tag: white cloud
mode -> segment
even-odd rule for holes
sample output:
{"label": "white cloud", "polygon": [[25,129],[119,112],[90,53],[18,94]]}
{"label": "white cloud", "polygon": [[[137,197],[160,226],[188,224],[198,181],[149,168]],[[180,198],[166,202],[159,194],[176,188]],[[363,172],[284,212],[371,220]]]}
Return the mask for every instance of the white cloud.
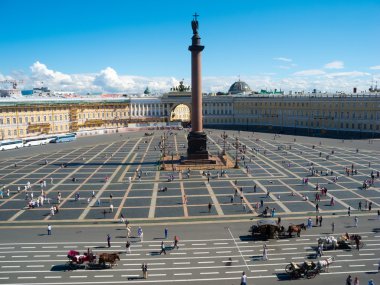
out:
{"label": "white cloud", "polygon": [[282,65],[280,66],[276,66],[280,69],[284,69],[287,70],[291,68],[290,66],[286,66]]}
{"label": "white cloud", "polygon": [[272,59],[285,62],[292,62],[292,59],[284,57],[276,57]]}
{"label": "white cloud", "polygon": [[308,70],[305,70],[296,72],[292,75],[297,76],[312,76],[323,75],[327,73],[322,70],[316,69],[312,69]]}
{"label": "white cloud", "polygon": [[46,65],[41,63],[37,60],[30,68],[32,73],[32,77],[42,81],[47,80],[47,81],[51,81],[62,84],[68,84],[72,83],[70,75],[64,74],[60,72],[48,69]]}
{"label": "white cloud", "polygon": [[353,71],[349,72],[344,72],[328,73],[327,72],[326,77],[357,77],[368,76],[371,74],[369,73],[356,71]]}
{"label": "white cloud", "polygon": [[[41,86],[41,80],[48,87],[53,90],[58,90],[73,91],[81,94],[98,92],[111,93],[124,93],[131,94],[142,93],[147,86],[154,93],[161,93],[168,92],[172,86],[177,86],[182,78],[178,79],[173,77],[147,77],[131,75],[123,75],[119,74],[113,68],[109,67],[94,73],[76,74],[66,74],[55,70],[49,69],[44,63],[36,62],[30,67],[31,73],[14,72],[10,75],[0,74],[0,79],[12,79],[23,80],[25,84],[20,84],[21,89],[32,89],[30,88]],[[246,75],[241,76],[241,80],[246,82],[250,86],[252,90],[260,91],[260,89],[281,89],[287,91],[291,90],[296,91],[309,91],[315,88],[318,90],[331,92],[340,91],[351,91],[354,86],[361,90],[368,90],[372,80],[380,80],[380,74],[372,74],[359,71],[337,72],[326,73],[328,72],[318,69],[311,69],[296,72],[285,77],[275,73],[267,73],[254,76]],[[238,80],[235,76],[204,76],[202,80],[203,88],[203,92],[227,92],[232,83]],[[185,78],[184,85],[190,85],[190,78]]]}
{"label": "white cloud", "polygon": [[344,68],[344,62],[342,61],[333,61],[324,65],[324,68],[329,69],[340,69]]}
{"label": "white cloud", "polygon": [[380,65],[376,65],[378,66],[371,66],[370,69],[373,70],[380,70]]}

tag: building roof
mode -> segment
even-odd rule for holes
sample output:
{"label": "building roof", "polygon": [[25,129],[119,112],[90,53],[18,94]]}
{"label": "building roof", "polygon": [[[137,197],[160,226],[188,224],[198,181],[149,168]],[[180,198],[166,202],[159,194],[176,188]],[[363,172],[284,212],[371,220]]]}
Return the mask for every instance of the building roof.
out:
{"label": "building roof", "polygon": [[241,80],[234,82],[229,89],[228,93],[233,94],[245,93],[249,93],[252,92],[248,84],[243,81],[239,81]]}

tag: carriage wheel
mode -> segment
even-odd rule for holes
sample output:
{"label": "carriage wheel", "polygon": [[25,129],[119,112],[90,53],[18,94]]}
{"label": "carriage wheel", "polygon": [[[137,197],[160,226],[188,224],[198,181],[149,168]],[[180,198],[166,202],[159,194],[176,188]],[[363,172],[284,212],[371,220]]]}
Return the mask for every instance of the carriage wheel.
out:
{"label": "carriage wheel", "polygon": [[286,273],[288,273],[288,274],[293,272],[294,270],[292,264],[288,264],[285,268]]}
{"label": "carriage wheel", "polygon": [[365,244],[364,243],[360,241],[359,246],[359,248],[363,248]]}
{"label": "carriage wheel", "polygon": [[276,230],[273,235],[274,240],[275,239],[279,239],[279,234]]}
{"label": "carriage wheel", "polygon": [[311,271],[307,271],[306,274],[307,279],[311,279],[316,277],[315,276],[317,275],[317,272],[314,270],[309,270]]}

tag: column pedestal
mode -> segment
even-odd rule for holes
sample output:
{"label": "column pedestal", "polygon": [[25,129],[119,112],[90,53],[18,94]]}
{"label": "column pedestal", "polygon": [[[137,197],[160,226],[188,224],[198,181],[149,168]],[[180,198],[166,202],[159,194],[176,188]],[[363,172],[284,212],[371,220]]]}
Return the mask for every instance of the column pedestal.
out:
{"label": "column pedestal", "polygon": [[187,148],[188,159],[193,160],[204,159],[208,159],[209,155],[207,149],[207,136],[205,132],[190,132],[187,138],[188,142],[188,150]]}

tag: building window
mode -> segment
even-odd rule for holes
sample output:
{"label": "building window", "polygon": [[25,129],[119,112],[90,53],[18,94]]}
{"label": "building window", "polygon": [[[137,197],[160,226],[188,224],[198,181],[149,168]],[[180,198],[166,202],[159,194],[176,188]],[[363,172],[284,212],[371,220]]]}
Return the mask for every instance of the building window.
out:
{"label": "building window", "polygon": [[14,135],[17,136],[17,130],[14,130]]}
{"label": "building window", "polygon": [[46,116],[44,116],[44,122],[46,122]]}
{"label": "building window", "polygon": [[31,121],[33,124],[34,120],[34,117],[31,117]]}
{"label": "building window", "polygon": [[13,120],[13,124],[14,124],[18,123],[16,122],[16,118],[14,116]]}
{"label": "building window", "polygon": [[11,130],[8,130],[8,136],[11,136]]}
{"label": "building window", "polygon": [[42,121],[41,120],[40,116],[38,116],[37,119],[38,122]]}
{"label": "building window", "polygon": [[23,121],[21,116],[19,119],[19,123],[22,124],[22,120]]}
{"label": "building window", "polygon": [[23,129],[20,130],[20,135],[23,135]]}
{"label": "building window", "polygon": [[9,126],[10,122],[10,118],[7,118],[7,123]]}
{"label": "building window", "polygon": [[2,125],[4,123],[2,117],[0,120],[0,124]]}

